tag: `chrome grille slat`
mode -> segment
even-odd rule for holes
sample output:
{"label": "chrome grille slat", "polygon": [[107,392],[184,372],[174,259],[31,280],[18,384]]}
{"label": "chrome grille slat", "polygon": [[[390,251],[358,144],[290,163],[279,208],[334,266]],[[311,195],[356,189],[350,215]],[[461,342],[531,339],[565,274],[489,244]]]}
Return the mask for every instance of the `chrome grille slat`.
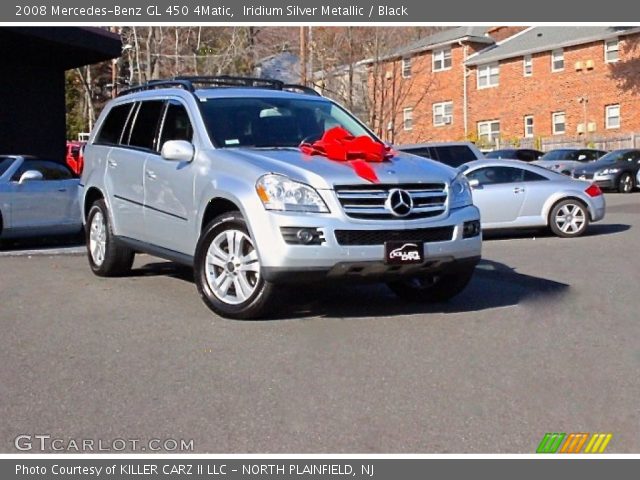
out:
{"label": "chrome grille slat", "polygon": [[[437,184],[432,183],[428,184],[414,184],[382,185],[373,188],[365,185],[343,186],[335,186],[335,193],[346,215],[353,218],[377,220],[408,220],[433,217],[443,214],[446,210],[447,200],[447,191],[446,184],[442,183]],[[413,202],[413,208],[409,214],[403,217],[395,216],[385,205],[390,192],[394,189],[400,189],[409,193]]]}

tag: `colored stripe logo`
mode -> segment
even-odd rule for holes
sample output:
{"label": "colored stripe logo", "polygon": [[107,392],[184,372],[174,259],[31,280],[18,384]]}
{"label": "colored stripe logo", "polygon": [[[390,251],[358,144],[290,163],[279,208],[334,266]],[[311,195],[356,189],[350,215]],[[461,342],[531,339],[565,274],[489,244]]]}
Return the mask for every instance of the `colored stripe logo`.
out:
{"label": "colored stripe logo", "polygon": [[[546,433],[538,446],[536,453],[552,454],[555,453],[564,453],[568,454],[575,453],[595,454],[604,452],[612,437],[612,433],[596,433],[592,434],[588,433]],[[581,451],[585,445],[584,451]]]}

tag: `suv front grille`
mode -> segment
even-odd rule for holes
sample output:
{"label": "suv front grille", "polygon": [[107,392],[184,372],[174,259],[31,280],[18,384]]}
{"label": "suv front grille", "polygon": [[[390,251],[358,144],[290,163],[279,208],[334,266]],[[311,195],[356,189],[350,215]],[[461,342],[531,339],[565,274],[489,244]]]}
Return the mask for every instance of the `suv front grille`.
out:
{"label": "suv front grille", "polygon": [[339,244],[344,246],[381,245],[388,241],[419,241],[427,243],[432,242],[449,241],[453,238],[454,226],[449,226],[445,227],[439,227],[418,229],[390,230],[335,230],[336,239]]}
{"label": "suv front grille", "polygon": [[[434,217],[442,214],[446,211],[447,192],[445,183],[425,183],[423,184],[335,186],[336,195],[346,215],[352,218],[378,220],[407,220]],[[410,213],[404,216],[395,216],[385,205],[390,193],[394,189],[404,190],[410,195],[413,202],[413,207]]]}

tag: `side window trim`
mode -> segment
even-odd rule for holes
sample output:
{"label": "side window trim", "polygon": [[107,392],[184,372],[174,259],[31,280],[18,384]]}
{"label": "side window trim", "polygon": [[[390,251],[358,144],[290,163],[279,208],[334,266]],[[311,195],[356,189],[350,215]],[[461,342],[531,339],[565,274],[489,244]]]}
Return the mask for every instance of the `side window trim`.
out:
{"label": "side window trim", "polygon": [[124,146],[123,142],[124,138],[126,132],[130,132],[127,139],[127,145],[131,134],[131,126],[133,122],[134,110],[137,115],[137,110],[139,107],[139,102],[132,102],[128,114],[118,141],[118,146]]}
{"label": "side window trim", "polygon": [[165,123],[169,108],[172,104],[180,106],[184,109],[188,119],[191,126],[192,134],[192,144],[195,136],[194,122],[188,107],[181,98],[177,97],[169,97],[165,102],[155,141],[155,151],[159,154],[163,145],[160,145],[164,131]]}

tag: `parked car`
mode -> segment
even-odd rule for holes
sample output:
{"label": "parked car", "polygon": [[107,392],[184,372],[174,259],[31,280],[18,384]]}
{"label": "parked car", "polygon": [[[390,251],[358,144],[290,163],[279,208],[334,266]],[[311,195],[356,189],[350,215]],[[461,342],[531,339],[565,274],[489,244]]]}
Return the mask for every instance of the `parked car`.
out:
{"label": "parked car", "polygon": [[[281,287],[307,281],[383,279],[398,296],[417,301],[445,301],[466,287],[480,258],[481,241],[478,209],[472,205],[471,192],[465,177],[447,166],[400,153],[389,159],[391,151],[357,119],[334,102],[305,87],[287,86],[276,80],[224,77],[160,80],[124,91],[104,108],[86,147],[81,196],[87,233],[88,259],[93,273],[102,276],[120,275],[130,270],[135,252],[145,252],[194,266],[196,287],[207,306],[220,315],[237,318],[263,317]],[[352,162],[347,152],[379,152],[375,161]],[[355,150],[343,150],[353,141]],[[389,255],[401,247],[402,255]]]}
{"label": "parked car", "polygon": [[86,142],[72,141],[68,141],[66,145],[66,156],[65,160],[67,165],[72,171],[75,175],[79,176],[82,171],[84,161],[83,156],[83,149]]}
{"label": "parked car", "polygon": [[397,150],[438,161],[454,168],[456,168],[465,163],[484,158],[483,154],[472,142],[441,142],[438,143],[407,144],[393,147]]}
{"label": "parked car", "polygon": [[529,162],[539,159],[545,153],[538,150],[532,149],[501,149],[485,153],[485,158],[492,159],[511,159],[524,161]]}
{"label": "parked car", "polygon": [[611,189],[616,190],[621,193],[631,193],[638,185],[636,181],[640,168],[640,150],[632,149],[623,149],[613,151],[605,155],[595,162],[589,164],[575,169],[573,174],[574,178],[578,178],[584,180],[592,180],[604,189]]}
{"label": "parked car", "polygon": [[68,234],[80,232],[82,227],[81,210],[79,206],[78,193],[79,181],[65,165],[52,161],[26,156],[0,155],[0,239],[4,239],[45,235]]}
{"label": "parked car", "polygon": [[602,156],[607,153],[606,151],[582,148],[565,148],[552,150],[546,153],[538,160],[533,162],[538,165],[556,172],[570,176],[575,168],[580,167],[589,162],[595,161]]}
{"label": "parked car", "polygon": [[577,237],[587,230],[589,223],[601,220],[605,214],[605,199],[599,187],[591,182],[577,180],[525,162],[505,160],[486,160],[471,162],[461,167],[468,180],[473,191],[474,204],[480,209],[482,229],[549,227],[553,233],[561,237]]}

